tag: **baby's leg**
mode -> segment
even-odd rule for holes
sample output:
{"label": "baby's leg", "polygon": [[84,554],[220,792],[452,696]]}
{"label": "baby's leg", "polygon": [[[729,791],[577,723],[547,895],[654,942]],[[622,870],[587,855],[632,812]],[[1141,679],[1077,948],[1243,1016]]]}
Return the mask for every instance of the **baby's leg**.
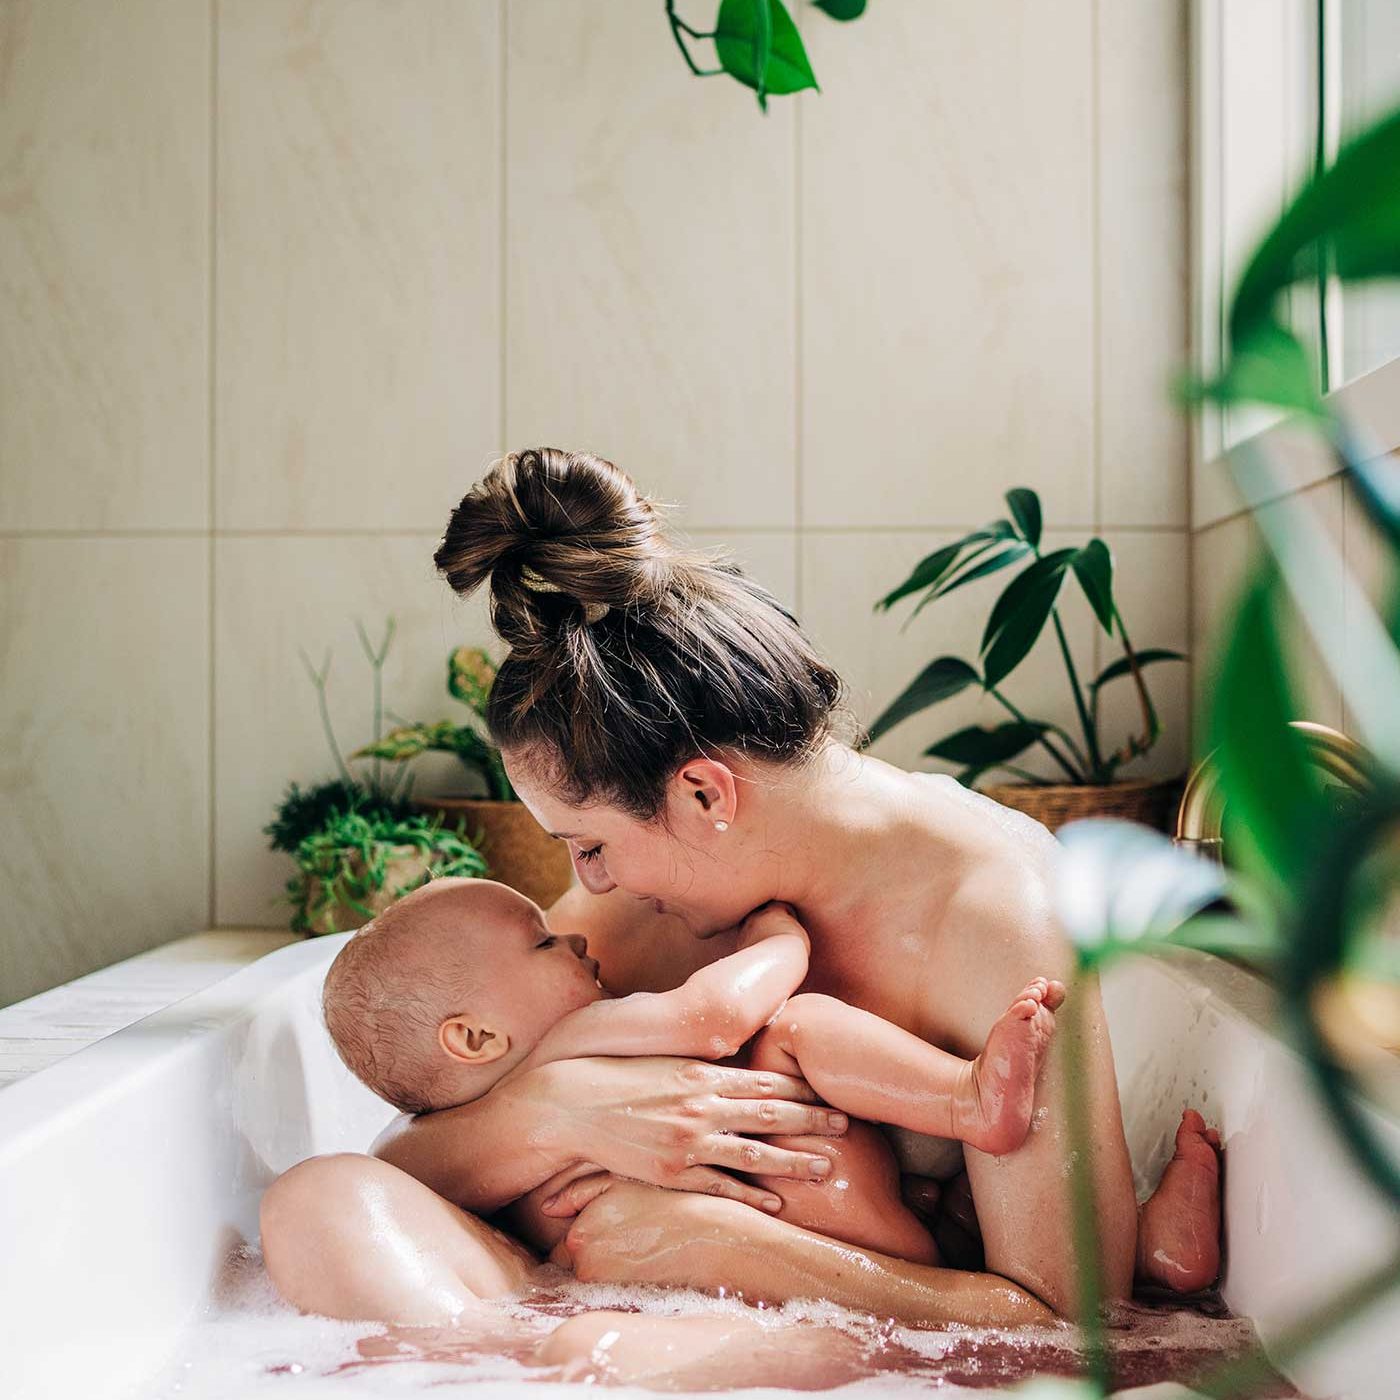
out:
{"label": "baby's leg", "polygon": [[464,1325],[489,1310],[482,1301],[517,1292],[529,1285],[535,1261],[521,1245],[449,1203],[398,1168],[366,1156],[345,1154],[312,1158],[286,1172],[263,1195],[260,1227],[267,1270],[282,1296],[301,1311],[348,1320],[370,1320],[428,1326],[455,1323]]}
{"label": "baby's leg", "polygon": [[[771,1137],[767,1140],[789,1150],[824,1155],[831,1163],[830,1173],[816,1182],[756,1175],[750,1178],[783,1200],[780,1218],[805,1229],[915,1263],[938,1264],[938,1254],[930,1233],[902,1200],[900,1177],[892,1149],[880,1131],[868,1123],[852,1120],[846,1134],[839,1139],[811,1137]],[[770,1028],[755,1038],[749,1053],[750,1068],[773,1071],[791,1061]]]}
{"label": "baby's leg", "polygon": [[940,1137],[958,1139],[992,1155],[1003,1155],[1020,1146],[1029,1129],[1038,1072],[1054,1031],[1053,1012],[1065,999],[1063,983],[1034,978],[993,1026],[982,1053],[973,1061],[963,1060],[876,1016],[828,996],[804,994],[792,998],[764,1035],[769,1068],[804,1077],[826,1102],[854,1116]]}

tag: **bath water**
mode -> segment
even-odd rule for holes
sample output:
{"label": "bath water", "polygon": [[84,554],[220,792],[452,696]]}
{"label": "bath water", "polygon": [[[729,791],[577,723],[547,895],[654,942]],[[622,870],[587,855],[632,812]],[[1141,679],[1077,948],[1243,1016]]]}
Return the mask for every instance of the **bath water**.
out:
{"label": "bath water", "polygon": [[[785,1328],[814,1324],[837,1328],[850,1342],[842,1370],[843,1394],[864,1393],[876,1399],[937,1389],[948,1396],[1011,1385],[1037,1374],[1074,1375],[1079,1364],[1070,1329],[1028,1329],[1017,1333],[960,1327],[916,1330],[814,1300],[764,1307],[690,1291],[580,1284],[562,1271],[528,1302],[496,1304],[479,1331],[396,1328],[299,1316],[278,1299],[254,1250],[242,1247],[231,1254],[214,1298],[161,1373],[131,1400],[353,1400],[360,1396],[457,1396],[488,1400],[520,1396],[524,1382],[533,1394],[583,1396],[589,1382],[561,1383],[558,1373],[527,1364],[532,1347],[564,1318],[595,1308],[672,1317],[700,1314],[756,1320],[782,1355]],[[1184,1304],[1178,1300],[1135,1303],[1124,1308],[1111,1329],[1115,1377],[1122,1388],[1168,1380],[1182,1381],[1252,1347],[1255,1337],[1248,1321],[1231,1317],[1218,1300],[1208,1297]],[[831,1378],[793,1372],[788,1381],[808,1392]],[[1287,1398],[1297,1393],[1283,1380],[1261,1394]],[[753,1397],[793,1394],[769,1388],[728,1392]],[[617,1390],[638,1396],[652,1392],[621,1386]]]}

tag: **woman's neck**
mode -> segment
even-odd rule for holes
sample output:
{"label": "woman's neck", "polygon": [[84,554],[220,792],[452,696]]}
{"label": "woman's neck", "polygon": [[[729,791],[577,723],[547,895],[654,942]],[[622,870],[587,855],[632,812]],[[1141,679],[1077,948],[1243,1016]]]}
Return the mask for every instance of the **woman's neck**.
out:
{"label": "woman's neck", "polygon": [[908,790],[910,775],[832,741],[806,764],[755,767],[753,798],[757,828],[762,834],[761,860],[767,897],[793,903],[817,944],[846,926],[861,923],[880,903],[900,862],[907,861],[911,843],[901,837],[919,827],[920,864],[938,868],[937,835],[920,823]]}

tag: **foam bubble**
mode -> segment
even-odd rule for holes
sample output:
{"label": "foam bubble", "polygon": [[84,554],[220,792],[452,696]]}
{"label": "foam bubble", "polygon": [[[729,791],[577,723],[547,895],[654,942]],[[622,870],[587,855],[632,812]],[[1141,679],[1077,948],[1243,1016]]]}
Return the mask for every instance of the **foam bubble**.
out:
{"label": "foam bubble", "polygon": [[[756,1305],[693,1291],[579,1282],[562,1270],[542,1269],[538,1291],[494,1305],[475,1329],[409,1329],[300,1316],[278,1300],[255,1251],[244,1247],[233,1254],[211,1302],[166,1366],[133,1400],[357,1400],[361,1397],[460,1395],[470,1400],[519,1400],[524,1383],[541,1399],[579,1400],[605,1366],[571,1381],[527,1364],[534,1344],[566,1318],[588,1311],[617,1311],[666,1318],[689,1316],[740,1319],[761,1329],[760,1352],[787,1359],[795,1326],[835,1328],[854,1344],[847,1352],[869,1376],[839,1387],[842,1395],[884,1400],[926,1394],[931,1385],[950,1396],[1013,1384],[1033,1374],[1072,1374],[1078,1365],[1072,1328],[1033,1328],[1010,1334],[993,1329],[956,1326],[918,1330],[818,1299]],[[1205,1363],[1242,1350],[1253,1341],[1253,1328],[1210,1299],[1192,1308],[1175,1301],[1121,1306],[1111,1320],[1113,1345],[1124,1384],[1142,1385],[1189,1376]],[[752,1400],[794,1400],[810,1391],[751,1388],[728,1393]],[[641,1397],[655,1392],[607,1385],[609,1393]]]}

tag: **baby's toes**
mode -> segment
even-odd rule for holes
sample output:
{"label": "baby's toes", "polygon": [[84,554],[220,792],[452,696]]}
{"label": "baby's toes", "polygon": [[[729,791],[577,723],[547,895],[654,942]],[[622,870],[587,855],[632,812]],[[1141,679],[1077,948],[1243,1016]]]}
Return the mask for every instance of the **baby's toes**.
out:
{"label": "baby's toes", "polygon": [[1036,997],[1024,994],[1008,1008],[1007,1016],[1012,1019],[1031,1020],[1042,1007],[1041,1001]]}
{"label": "baby's toes", "polygon": [[1046,1009],[1052,1012],[1058,1010],[1065,1000],[1067,994],[1067,990],[1064,983],[1052,979],[1047,984],[1047,989],[1043,1002]]}

